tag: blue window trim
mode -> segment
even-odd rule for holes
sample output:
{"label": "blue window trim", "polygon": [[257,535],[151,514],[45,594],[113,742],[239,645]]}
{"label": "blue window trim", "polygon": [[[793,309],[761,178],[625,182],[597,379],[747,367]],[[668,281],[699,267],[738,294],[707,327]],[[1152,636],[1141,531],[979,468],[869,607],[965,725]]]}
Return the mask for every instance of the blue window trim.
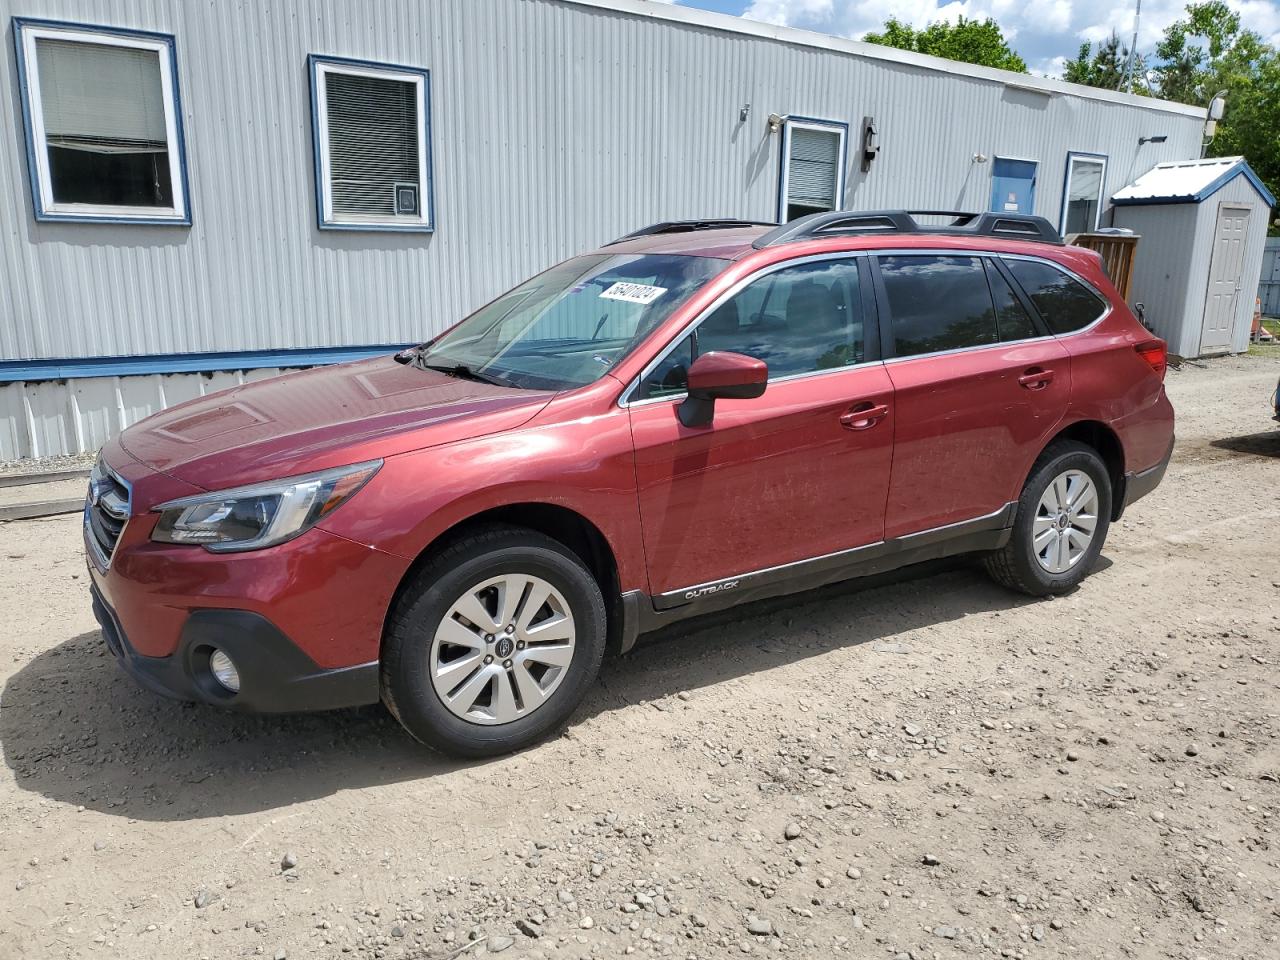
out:
{"label": "blue window trim", "polygon": [[1101,225],[1103,206],[1108,200],[1106,181],[1110,168],[1109,155],[1082,151],[1068,151],[1065,162],[1063,187],[1058,228],[1060,234],[1064,233],[1067,211],[1071,166],[1073,158],[1083,158],[1103,161],[1103,175],[1100,187],[1099,199],[1098,220],[1093,229]]}
{"label": "blue window trim", "polygon": [[223,352],[83,358],[0,360],[0,383],[8,383],[118,376],[223,372],[249,369],[302,367],[332,364],[392,354],[405,348],[407,344]]}
{"label": "blue window trim", "polygon": [[[434,153],[432,143],[432,112],[430,71],[426,68],[312,53],[308,55],[308,71],[310,80],[316,219],[318,230],[374,232],[433,233],[436,228],[436,211],[434,185]],[[323,196],[324,172],[322,168],[319,108],[319,67],[322,63],[367,69],[372,73],[383,71],[412,74],[422,77],[423,87],[426,184],[422,194],[426,204],[426,224],[358,223],[325,219]]]}
{"label": "blue window trim", "polygon": [[847,181],[850,126],[848,122],[797,115],[788,115],[783,120],[783,130],[779,140],[779,160],[777,190],[777,218],[779,223],[787,223],[785,204],[787,199],[785,190],[788,158],[786,150],[788,139],[784,129],[793,122],[821,126],[843,131],[841,155],[837,172],[837,192],[836,203],[832,210],[843,210]]}
{"label": "blue window trim", "polygon": [[[12,24],[32,205],[35,219],[40,222],[61,222],[191,227],[193,220],[182,104],[178,71],[177,40],[172,34],[75,22],[33,18],[13,17]],[[180,218],[156,216],[97,216],[88,214],[49,212],[44,206],[36,154],[28,71],[25,53],[24,32],[30,28],[71,30],[157,42],[165,45],[169,59],[172,98],[179,164],[178,174],[184,201],[184,216]]]}

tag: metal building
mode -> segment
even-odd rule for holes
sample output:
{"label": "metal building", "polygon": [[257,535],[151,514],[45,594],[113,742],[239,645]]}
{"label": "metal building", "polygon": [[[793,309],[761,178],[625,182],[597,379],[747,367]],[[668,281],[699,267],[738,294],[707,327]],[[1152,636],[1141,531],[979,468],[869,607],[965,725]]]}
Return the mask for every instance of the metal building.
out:
{"label": "metal building", "polygon": [[247,376],[378,352],[431,335],[536,270],[651,221],[711,215],[770,220],[820,209],[885,207],[1034,211],[1072,233],[1110,222],[1106,197],[1159,163],[1199,155],[1205,110],[1010,73],[643,0],[218,0],[0,0],[0,19],[7,33],[0,162],[0,458],[92,450],[113,432],[160,407]]}
{"label": "metal building", "polygon": [[1187,358],[1247,350],[1261,270],[1268,223],[1275,199],[1241,156],[1160,164],[1114,195],[1114,226],[1131,229],[1141,236],[1136,252],[1130,299],[1144,304],[1147,323],[1168,342],[1170,352]]}

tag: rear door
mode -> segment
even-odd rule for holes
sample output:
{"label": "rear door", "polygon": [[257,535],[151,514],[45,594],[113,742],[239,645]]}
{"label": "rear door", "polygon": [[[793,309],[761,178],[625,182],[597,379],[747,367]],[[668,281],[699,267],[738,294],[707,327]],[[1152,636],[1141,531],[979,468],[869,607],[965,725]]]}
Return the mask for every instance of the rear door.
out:
{"label": "rear door", "polygon": [[906,252],[877,257],[876,266],[886,364],[895,391],[895,451],[885,519],[886,539],[992,515],[1018,496],[1027,466],[1065,413],[1070,389],[1069,353],[1047,332],[996,261],[980,255]]}
{"label": "rear door", "polygon": [[[645,372],[629,400],[645,553],[652,592],[660,606],[681,602],[691,588],[881,540],[892,452],[892,386],[875,344],[877,324],[863,319],[874,304],[866,258],[841,257],[787,264],[758,276],[714,309]],[[715,350],[743,353],[767,361],[771,378],[763,396],[753,400],[717,400],[713,422],[707,427],[685,427],[677,417],[689,364],[697,355]]]}

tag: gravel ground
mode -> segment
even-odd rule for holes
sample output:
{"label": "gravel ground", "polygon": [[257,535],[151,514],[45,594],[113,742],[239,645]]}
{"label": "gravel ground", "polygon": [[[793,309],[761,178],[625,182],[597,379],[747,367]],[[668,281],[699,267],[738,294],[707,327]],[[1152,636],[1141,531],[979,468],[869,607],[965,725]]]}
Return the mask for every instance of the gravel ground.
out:
{"label": "gravel ground", "polygon": [[1273,841],[1280,802],[1280,506],[1280,434],[1265,408],[1280,362],[1253,356],[1170,372],[1169,387],[1180,416],[1176,458],[1164,485],[1115,527],[1095,574],[1071,597],[1039,602],[1001,592],[966,563],[937,564],[867,584],[838,587],[674,628],[607,668],[567,735],[517,756],[481,763],[447,762],[416,747],[380,709],[259,719],[161,701],[134,687],[106,655],[90,615],[75,517],[1,525],[0,634],[0,958],[126,957],[437,958],[495,952],[507,958],[799,956],[901,957],[1266,958],[1280,957],[1280,851]]}
{"label": "gravel ground", "polygon": [[22,475],[27,474],[92,468],[96,458],[96,453],[91,453],[53,456],[49,457],[0,461],[0,476]]}

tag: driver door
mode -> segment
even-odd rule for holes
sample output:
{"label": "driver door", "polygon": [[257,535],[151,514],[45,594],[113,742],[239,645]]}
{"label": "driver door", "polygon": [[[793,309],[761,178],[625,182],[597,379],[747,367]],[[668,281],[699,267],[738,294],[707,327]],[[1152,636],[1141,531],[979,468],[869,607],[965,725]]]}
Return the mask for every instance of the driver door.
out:
{"label": "driver door", "polygon": [[[689,588],[882,540],[893,440],[893,387],[876,349],[869,275],[859,258],[846,257],[783,265],[755,278],[710,313],[643,375],[629,402],[643,535],[651,595],[682,594]],[[710,426],[686,428],[678,418],[688,366],[701,352],[729,350],[765,360],[771,370],[765,395],[751,400],[718,400]]]}

